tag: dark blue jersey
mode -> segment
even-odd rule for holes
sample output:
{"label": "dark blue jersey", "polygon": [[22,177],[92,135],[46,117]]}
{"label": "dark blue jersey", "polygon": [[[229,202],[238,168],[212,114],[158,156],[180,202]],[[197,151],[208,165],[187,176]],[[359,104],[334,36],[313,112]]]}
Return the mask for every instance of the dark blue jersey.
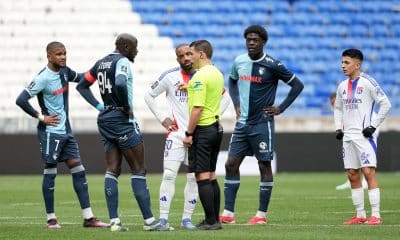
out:
{"label": "dark blue jersey", "polygon": [[[266,115],[263,109],[274,104],[278,83],[279,79],[288,84],[295,79],[295,74],[287,70],[285,66],[279,61],[274,59],[266,54],[261,58],[257,60],[251,60],[246,52],[246,54],[240,55],[235,59],[230,76],[230,81],[237,83],[239,98],[241,115],[238,121],[244,123],[248,123],[253,124],[264,120],[262,119],[272,119],[272,117],[265,117]],[[231,94],[238,91],[230,91]]]}

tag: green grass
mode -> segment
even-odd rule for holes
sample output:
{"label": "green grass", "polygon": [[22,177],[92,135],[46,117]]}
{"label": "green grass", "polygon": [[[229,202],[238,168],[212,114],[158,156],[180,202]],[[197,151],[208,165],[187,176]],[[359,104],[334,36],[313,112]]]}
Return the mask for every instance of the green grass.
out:
{"label": "green grass", "polygon": [[[242,177],[236,208],[237,225],[224,225],[224,229],[220,231],[190,231],[182,230],[179,226],[183,205],[183,197],[184,175],[179,175],[177,183],[176,194],[171,210],[170,221],[175,230],[171,232],[146,232],[141,229],[143,221],[132,193],[128,175],[121,175],[120,180],[120,205],[121,219],[129,228],[128,232],[112,233],[107,229],[86,229],[82,227],[82,216],[72,185],[70,176],[66,175],[57,176],[56,182],[55,209],[62,228],[57,230],[49,230],[45,228],[45,214],[41,191],[41,176],[0,176],[0,239],[122,239],[156,239],[160,240],[173,239],[364,239],[400,239],[400,175],[395,173],[379,173],[378,177],[381,187],[381,213],[385,224],[378,226],[345,226],[341,224],[344,220],[351,217],[354,213],[349,190],[341,191],[336,191],[335,186],[343,182],[346,176],[342,173],[300,173],[280,173],[275,178],[275,184],[268,214],[268,225],[252,226],[245,225],[246,221],[254,214],[258,206],[258,177]],[[88,175],[92,207],[95,213],[100,219],[108,222],[108,216],[103,191],[103,176],[97,175]],[[153,213],[158,218],[158,191],[161,179],[161,175],[148,175],[148,184],[151,192]],[[202,206],[198,205],[193,218],[196,223],[203,218]],[[369,203],[366,197],[366,210],[370,211]],[[219,178],[219,182],[223,190],[223,178]]]}

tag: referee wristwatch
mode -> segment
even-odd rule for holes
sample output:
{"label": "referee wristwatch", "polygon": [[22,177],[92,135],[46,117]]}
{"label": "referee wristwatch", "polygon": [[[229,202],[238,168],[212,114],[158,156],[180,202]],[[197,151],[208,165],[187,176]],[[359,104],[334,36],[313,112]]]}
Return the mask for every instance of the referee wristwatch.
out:
{"label": "referee wristwatch", "polygon": [[185,136],[190,137],[188,136],[193,136],[193,133],[189,133],[188,131],[185,131]]}

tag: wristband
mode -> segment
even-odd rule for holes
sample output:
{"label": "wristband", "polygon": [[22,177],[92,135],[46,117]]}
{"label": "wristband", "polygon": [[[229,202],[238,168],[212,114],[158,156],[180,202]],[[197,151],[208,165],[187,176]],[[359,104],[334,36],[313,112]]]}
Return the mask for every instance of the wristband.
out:
{"label": "wristband", "polygon": [[43,122],[45,118],[44,115],[43,116],[40,112],[37,117],[39,120],[40,121],[42,121]]}
{"label": "wristband", "polygon": [[189,137],[194,135],[192,134],[194,133],[190,133],[187,131],[185,131],[185,136]]}

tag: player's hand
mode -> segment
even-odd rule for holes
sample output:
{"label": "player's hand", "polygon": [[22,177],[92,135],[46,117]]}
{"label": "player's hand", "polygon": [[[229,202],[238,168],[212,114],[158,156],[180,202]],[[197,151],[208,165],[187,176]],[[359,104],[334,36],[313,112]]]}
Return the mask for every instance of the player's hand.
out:
{"label": "player's hand", "polygon": [[269,106],[263,109],[269,116],[273,116],[278,115],[281,113],[280,109],[277,107],[271,106]]}
{"label": "player's hand", "polygon": [[362,131],[362,132],[364,136],[364,137],[369,138],[372,136],[376,129],[376,128],[372,126],[369,126],[365,128]]}
{"label": "player's hand", "polygon": [[236,120],[239,120],[241,114],[240,107],[241,106],[235,106]]}
{"label": "player's hand", "polygon": [[177,88],[177,89],[181,91],[185,91],[186,93],[187,89],[187,86],[189,86],[185,83],[180,83]]}
{"label": "player's hand", "polygon": [[44,118],[43,122],[47,125],[53,126],[57,126],[59,124],[60,120],[60,119],[57,114],[53,113],[55,114],[45,115],[44,114]]}
{"label": "player's hand", "polygon": [[342,140],[344,136],[344,134],[342,130],[341,129],[337,129],[339,130],[336,130],[336,139],[338,140]]}
{"label": "player's hand", "polygon": [[185,136],[183,139],[183,143],[185,147],[191,147],[193,143],[193,139],[192,136]]}
{"label": "player's hand", "polygon": [[170,132],[179,130],[178,129],[178,127],[174,121],[168,117],[162,122],[162,125]]}

